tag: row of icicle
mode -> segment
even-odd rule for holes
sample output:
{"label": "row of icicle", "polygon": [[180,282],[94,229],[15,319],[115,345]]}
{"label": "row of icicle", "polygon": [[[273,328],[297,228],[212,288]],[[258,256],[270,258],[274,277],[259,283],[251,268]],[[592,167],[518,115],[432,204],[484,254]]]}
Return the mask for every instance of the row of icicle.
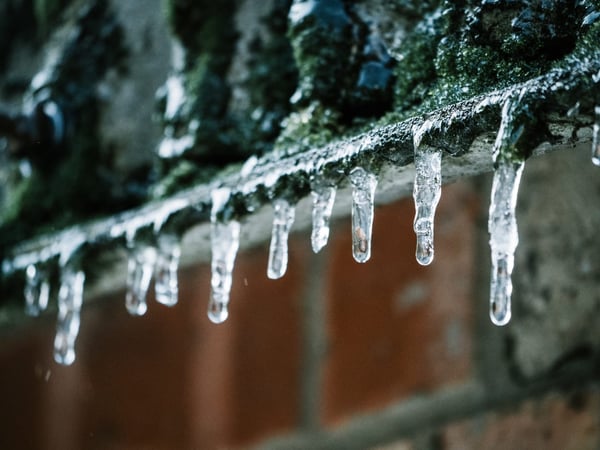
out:
{"label": "row of icicle", "polygon": [[[511,312],[510,300],[512,289],[511,276],[518,239],[515,211],[518,189],[524,163],[505,162],[497,158],[505,140],[502,131],[511,119],[508,101],[503,110],[501,127],[494,147],[495,171],[493,181],[488,223],[492,261],[490,296],[490,317],[495,325],[505,325],[510,320]],[[171,234],[160,234],[160,227],[156,226],[157,244],[135,241],[135,232],[127,233],[128,260],[126,306],[131,315],[143,315],[147,309],[146,298],[152,277],[155,281],[155,298],[160,303],[171,307],[178,302],[178,284],[177,273],[181,249],[179,236]],[[414,230],[417,238],[416,259],[422,265],[429,265],[434,257],[434,214],[441,195],[441,150],[423,145],[419,142],[426,131],[425,126],[414,133],[415,165],[416,172],[413,193],[415,208]],[[216,219],[229,200],[231,189],[224,187],[212,191],[211,229],[212,271],[208,318],[216,324],[227,320],[229,299],[235,258],[239,247],[240,223],[234,220],[223,222]],[[58,364],[71,365],[75,359],[75,343],[79,329],[85,277],[84,272],[71,261],[78,244],[60,254],[59,264],[61,271],[58,295],[58,321],[54,345],[54,358]],[[348,174],[352,188],[352,253],[356,262],[363,263],[370,259],[376,175],[361,167],[356,167]],[[285,274],[288,261],[287,240],[295,215],[295,208],[286,199],[276,199],[273,204],[274,216],[267,272],[268,278],[277,279]],[[313,200],[311,245],[316,254],[328,243],[329,224],[337,188],[322,177],[316,176],[311,183]],[[50,292],[49,276],[43,268],[32,264],[27,267],[25,292],[26,313],[36,315],[47,308]],[[592,161],[600,167],[600,107],[596,107],[593,129]]]}

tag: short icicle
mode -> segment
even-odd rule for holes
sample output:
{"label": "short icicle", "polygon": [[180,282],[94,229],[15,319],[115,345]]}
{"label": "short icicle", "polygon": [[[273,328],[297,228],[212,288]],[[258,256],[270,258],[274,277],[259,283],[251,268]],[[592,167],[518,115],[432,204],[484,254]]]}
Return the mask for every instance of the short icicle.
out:
{"label": "short icicle", "polygon": [[273,202],[274,215],[268,263],[267,274],[268,278],[273,279],[278,279],[284,276],[287,269],[288,261],[288,237],[295,218],[295,207],[284,199],[278,199]]}
{"label": "short icicle", "polygon": [[158,238],[158,243],[155,272],[155,293],[157,302],[167,306],[174,306],[178,301],[178,269],[181,252],[180,238],[173,234],[161,234]]}
{"label": "short icicle", "polygon": [[353,256],[356,261],[360,263],[364,263],[370,259],[371,253],[371,241],[374,210],[374,197],[377,184],[377,179],[375,175],[367,171],[361,167],[356,167],[350,173],[350,179],[353,189],[352,195],[353,199],[352,209],[351,213],[352,217],[352,240]]}
{"label": "short icicle", "polygon": [[54,342],[54,358],[57,363],[64,365],[71,365],[75,360],[75,342],[79,331],[80,323],[80,315],[83,298],[85,276],[84,272],[75,268],[68,264],[67,266],[62,268],[60,286],[58,296],[58,318],[57,329]]}
{"label": "short icicle", "polygon": [[212,199],[211,222],[211,246],[212,254],[211,269],[212,273],[211,280],[211,291],[208,310],[208,317],[214,323],[218,324],[224,322],[228,316],[228,308],[232,279],[232,273],[237,252],[239,248],[240,228],[239,222],[232,220],[225,222],[220,221],[218,216],[224,208],[230,196],[230,189],[225,187],[214,190],[211,195]]}
{"label": "short icicle", "polygon": [[501,124],[494,147],[495,170],[493,179],[488,222],[488,229],[490,236],[492,267],[490,289],[490,318],[495,325],[502,326],[507,324],[511,317],[512,273],[514,265],[514,256],[518,243],[518,232],[515,212],[519,185],[524,165],[524,158],[517,156],[516,150],[516,144],[523,130],[523,124],[515,122],[520,106],[518,101],[508,100],[503,107]]}
{"label": "short icicle", "polygon": [[321,177],[315,177],[311,183],[313,201],[312,218],[312,224],[311,243],[314,253],[318,253],[327,244],[330,232],[330,228],[329,224],[335,200],[336,192],[336,188],[328,183]]}
{"label": "short icicle", "polygon": [[141,242],[134,242],[133,235],[128,235],[127,239],[129,252],[127,276],[126,309],[132,315],[137,316],[141,316],[145,314],[147,310],[147,294],[154,271],[156,260],[156,249],[147,243]]}
{"label": "short icicle", "polygon": [[48,303],[50,290],[50,286],[47,272],[32,264],[26,268],[26,281],[24,295],[26,302],[25,313],[31,316],[37,316],[48,307]]}
{"label": "short icicle", "polygon": [[593,128],[592,151],[592,161],[596,166],[600,166],[600,106],[596,106],[594,109],[595,117]]}
{"label": "short icicle", "polygon": [[416,253],[416,261],[422,265],[429,265],[434,259],[434,220],[435,212],[441,196],[441,151],[432,148],[420,146],[415,142],[415,179],[413,189],[413,196],[415,204],[415,216],[413,226],[417,238]]}

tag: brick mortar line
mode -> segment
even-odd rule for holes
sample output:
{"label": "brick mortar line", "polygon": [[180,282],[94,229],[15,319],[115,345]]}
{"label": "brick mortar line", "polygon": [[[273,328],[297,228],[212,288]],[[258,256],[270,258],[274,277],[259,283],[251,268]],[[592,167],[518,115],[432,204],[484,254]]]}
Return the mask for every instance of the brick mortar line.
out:
{"label": "brick mortar line", "polygon": [[427,396],[417,397],[397,403],[380,412],[359,416],[336,430],[293,434],[274,438],[257,446],[255,450],[306,450],[363,449],[413,437],[417,432],[434,429],[478,415],[499,410],[556,391],[567,389],[600,389],[598,378],[600,371],[598,364],[589,364],[563,373],[550,380],[543,380],[536,385],[524,388],[514,387],[505,387],[494,390],[477,381],[468,382],[463,385],[442,390]]}

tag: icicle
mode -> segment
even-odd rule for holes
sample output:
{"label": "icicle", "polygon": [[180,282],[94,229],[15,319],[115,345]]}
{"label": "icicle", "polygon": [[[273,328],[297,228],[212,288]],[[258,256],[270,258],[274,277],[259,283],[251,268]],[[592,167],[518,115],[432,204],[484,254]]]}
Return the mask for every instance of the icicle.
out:
{"label": "icicle", "polygon": [[156,260],[156,249],[145,243],[134,243],[133,237],[130,233],[127,238],[128,242],[129,254],[127,273],[127,281],[126,308],[130,314],[140,316],[145,314],[147,310],[147,306],[146,297],[152,277]]}
{"label": "icicle", "polygon": [[274,216],[268,264],[267,274],[270,279],[277,279],[282,277],[285,273],[287,269],[288,259],[288,236],[295,218],[295,207],[289,204],[288,200],[280,199],[276,199],[273,204],[274,210]]}
{"label": "icicle", "polygon": [[330,231],[329,225],[336,194],[336,188],[328,184],[321,177],[317,177],[311,182],[313,200],[312,219],[312,227],[311,242],[314,253],[318,253],[327,243]]}
{"label": "icicle", "polygon": [[33,316],[37,316],[47,308],[50,290],[50,286],[46,272],[32,264],[26,268],[26,282],[24,294],[26,302],[26,314]]}
{"label": "icicle", "polygon": [[494,173],[488,226],[492,258],[492,268],[490,294],[490,316],[493,323],[500,326],[508,323],[511,316],[511,298],[512,288],[511,275],[514,264],[514,253],[518,244],[518,235],[515,211],[518,189],[522,172],[525,163],[501,162]]}
{"label": "icicle", "polygon": [[441,151],[435,149],[419,147],[415,145],[415,180],[413,190],[413,196],[415,204],[415,216],[413,226],[417,238],[416,255],[417,262],[422,265],[429,265],[432,261],[434,257],[434,221],[435,211],[441,196]]}
{"label": "icicle", "polygon": [[376,176],[360,167],[355,167],[350,174],[350,179],[353,187],[352,226],[353,255],[355,260],[361,264],[369,260],[371,253],[371,240],[373,220],[374,204],[374,196],[377,183]]}
{"label": "icicle", "polygon": [[594,109],[595,115],[595,119],[593,127],[592,152],[592,161],[596,166],[600,166],[600,106],[596,106]]}
{"label": "icicle", "polygon": [[75,359],[75,342],[78,334],[80,323],[80,313],[82,304],[85,276],[84,272],[80,270],[76,270],[70,266],[62,267],[61,282],[58,297],[58,319],[57,330],[54,342],[54,358],[57,363],[65,365],[71,365]]}
{"label": "icicle", "polygon": [[177,236],[170,234],[163,234],[158,237],[158,250],[156,259],[155,278],[155,287],[156,301],[167,306],[172,306],[176,304],[178,300],[178,268],[181,251],[180,241]]}
{"label": "icicle", "polygon": [[232,282],[232,273],[237,252],[239,247],[240,225],[238,221],[231,221],[224,223],[219,221],[217,216],[225,206],[230,196],[230,188],[220,188],[212,191],[211,230],[211,246],[212,254],[211,269],[212,273],[211,280],[211,292],[208,310],[208,317],[214,323],[222,323],[227,319],[229,299]]}

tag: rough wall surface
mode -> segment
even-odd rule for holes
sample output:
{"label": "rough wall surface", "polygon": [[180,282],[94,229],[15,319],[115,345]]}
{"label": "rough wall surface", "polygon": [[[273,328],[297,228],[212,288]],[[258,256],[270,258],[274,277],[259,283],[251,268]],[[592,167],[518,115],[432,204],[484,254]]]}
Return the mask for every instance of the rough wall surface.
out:
{"label": "rough wall surface", "polygon": [[[403,200],[376,209],[372,261],[360,266],[351,259],[350,224],[346,217],[335,223],[329,247],[313,256],[305,231],[292,235],[288,274],[280,281],[266,280],[266,246],[243,252],[236,267],[230,321],[216,328],[204,316],[210,276],[209,265],[197,262],[180,273],[180,303],[170,309],[151,301],[148,316],[132,318],[124,312],[122,292],[85,303],[76,364],[66,369],[51,361],[53,314],[1,327],[0,370],[0,448],[168,448],[401,449],[508,448],[591,449],[600,446],[598,384],[600,349],[598,326],[600,255],[595,236],[598,196],[597,169],[589,163],[589,135],[577,136],[581,128],[589,129],[598,73],[566,93],[551,79],[545,92],[538,91],[520,116],[532,131],[508,158],[520,158],[543,140],[559,141],[547,131],[547,116],[575,136],[562,136],[560,143],[574,148],[528,160],[518,204],[520,239],[514,276],[513,322],[499,329],[488,322],[489,251],[486,227],[490,179],[482,176],[445,187],[436,220],[436,261],[426,269],[414,263],[413,204]],[[502,1],[426,2],[365,0],[251,1],[51,1],[19,2],[8,0],[0,6],[0,106],[15,115],[51,98],[68,112],[66,142],[37,141],[46,134],[8,132],[0,142],[2,191],[0,250],[37,232],[168,197],[186,186],[228,176],[250,155],[301,160],[306,151],[364,132],[386,131],[375,158],[359,156],[377,167],[377,156],[403,168],[412,162],[411,116],[420,125],[433,109],[444,106],[449,115],[485,108],[486,93],[548,73],[569,74],[598,57],[598,1]],[[425,143],[445,147],[444,162],[467,151],[477,136],[479,145],[492,147],[502,108],[496,104],[479,123],[467,115],[426,135]],[[285,180],[273,188],[274,193],[307,193],[306,173],[298,188]],[[386,175],[388,188],[407,174],[401,171]],[[6,17],[21,20],[29,26],[17,30]],[[565,114],[579,100],[579,118]],[[11,296],[8,285],[3,287],[1,303]],[[474,164],[491,169],[491,157]],[[328,169],[347,170],[353,160]],[[237,199],[248,211],[256,205]],[[463,99],[462,108],[447,106]]]}

